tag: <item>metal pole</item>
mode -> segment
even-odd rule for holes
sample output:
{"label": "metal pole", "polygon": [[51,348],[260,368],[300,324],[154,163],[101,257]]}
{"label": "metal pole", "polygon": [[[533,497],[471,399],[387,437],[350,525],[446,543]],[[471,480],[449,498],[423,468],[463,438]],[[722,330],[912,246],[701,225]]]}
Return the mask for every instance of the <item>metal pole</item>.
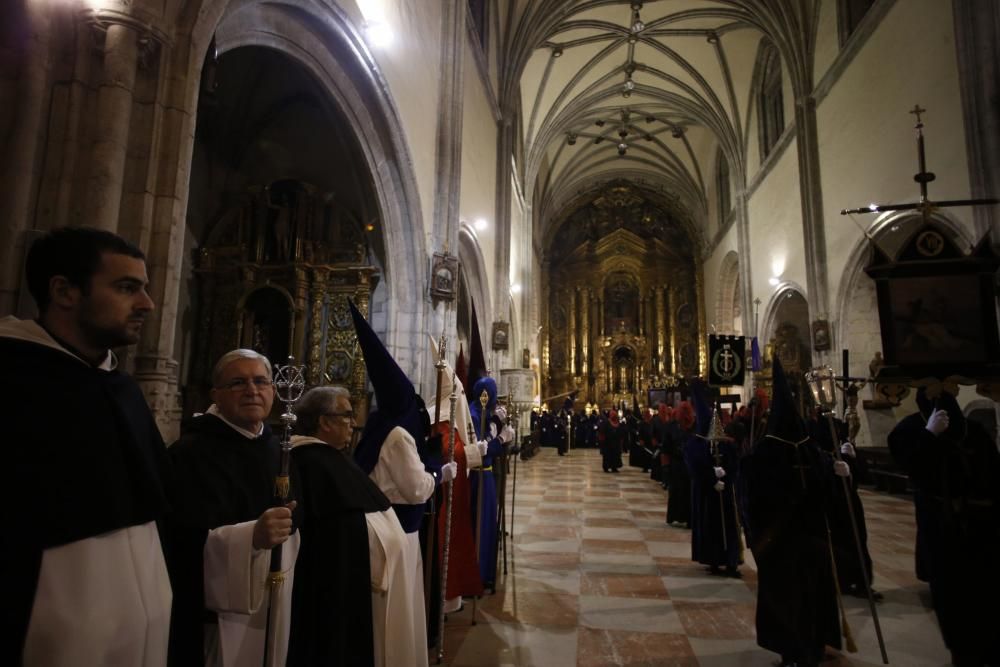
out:
{"label": "metal pole", "polygon": [[[870,610],[878,641],[882,659],[884,664],[889,664],[889,661],[869,577],[859,532],[851,499],[850,488],[846,477],[841,477],[845,500],[851,525],[858,557]],[[832,412],[827,412],[826,416],[830,430],[834,454],[837,461],[842,462],[836,429]]]}
{"label": "metal pole", "polygon": [[[454,480],[449,480],[447,488],[445,510],[445,531],[443,545],[441,580],[441,601],[439,613],[437,664],[441,664],[444,657],[444,644],[445,604],[447,597],[447,587],[453,504]],[[456,430],[450,422],[450,438],[448,454],[449,463],[454,462],[454,456],[456,436]],[[450,419],[454,421],[457,399],[457,394],[455,390],[455,381],[453,376],[453,388],[450,397]]]}

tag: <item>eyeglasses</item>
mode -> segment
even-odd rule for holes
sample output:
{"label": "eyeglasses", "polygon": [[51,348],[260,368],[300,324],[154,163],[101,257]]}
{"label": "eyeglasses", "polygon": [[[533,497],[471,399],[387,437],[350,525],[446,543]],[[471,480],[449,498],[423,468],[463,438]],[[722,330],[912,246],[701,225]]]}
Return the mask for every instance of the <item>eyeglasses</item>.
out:
{"label": "eyeglasses", "polygon": [[329,412],[323,413],[324,416],[333,417],[343,417],[349,420],[354,420],[354,415],[353,411],[346,411],[344,412]]}
{"label": "eyeglasses", "polygon": [[246,391],[251,383],[259,392],[273,387],[271,379],[264,376],[257,376],[249,380],[245,378],[236,378],[227,382],[222,384],[219,388],[235,392],[242,392]]}

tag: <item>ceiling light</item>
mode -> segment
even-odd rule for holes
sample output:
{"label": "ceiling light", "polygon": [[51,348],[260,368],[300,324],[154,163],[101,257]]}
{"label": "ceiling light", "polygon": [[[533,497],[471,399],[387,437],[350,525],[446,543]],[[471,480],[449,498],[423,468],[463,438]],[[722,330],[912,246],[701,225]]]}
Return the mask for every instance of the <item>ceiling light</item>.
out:
{"label": "ceiling light", "polygon": [[487,229],[488,223],[485,218],[477,218],[474,223],[475,229],[479,231],[483,231]]}
{"label": "ceiling light", "polygon": [[515,283],[511,285],[510,290],[511,294],[515,295],[521,293],[522,289],[521,285],[519,283]]}
{"label": "ceiling light", "polygon": [[364,29],[368,39],[372,46],[379,48],[385,48],[391,45],[394,39],[393,31],[386,22],[379,20],[366,21]]}
{"label": "ceiling light", "polygon": [[560,58],[563,54],[563,48],[560,46],[556,46],[556,47],[552,49],[551,57],[555,58]]}
{"label": "ceiling light", "polygon": [[627,152],[628,146],[624,141],[618,144],[617,148],[619,156],[625,156]]}
{"label": "ceiling light", "polygon": [[646,27],[643,21],[637,16],[636,16],[635,20],[632,25],[632,33],[637,35],[643,31]]}
{"label": "ceiling light", "polygon": [[633,33],[629,33],[627,40],[629,44],[634,44],[638,41],[638,37],[637,34]]}
{"label": "ceiling light", "polygon": [[625,90],[630,91],[634,90],[635,86],[635,85],[634,81],[630,78],[629,78],[625,81],[624,86],[623,86]]}

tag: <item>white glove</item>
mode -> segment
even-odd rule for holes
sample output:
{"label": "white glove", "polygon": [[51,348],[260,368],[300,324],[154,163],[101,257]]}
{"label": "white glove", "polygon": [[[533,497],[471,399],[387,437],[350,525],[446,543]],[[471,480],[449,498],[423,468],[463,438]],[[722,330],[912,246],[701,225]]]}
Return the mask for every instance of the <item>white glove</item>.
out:
{"label": "white glove", "polygon": [[717,479],[722,479],[726,474],[724,468],[717,466],[714,469],[714,473]]}
{"label": "white glove", "polygon": [[720,492],[724,491],[725,487],[725,483],[724,482],[720,480],[715,483],[713,488],[718,492]]}
{"label": "white glove", "polygon": [[482,440],[475,443],[481,457],[486,457],[488,449],[488,444],[486,440]]}
{"label": "white glove", "polygon": [[925,429],[935,435],[939,435],[945,431],[949,425],[949,417],[947,412],[943,410],[934,410],[929,418]]}
{"label": "white glove", "polygon": [[457,475],[458,466],[456,462],[452,462],[443,465],[441,469],[441,478],[443,484],[454,479]]}
{"label": "white glove", "polygon": [[841,446],[841,454],[849,457],[856,458],[856,452],[854,446],[849,442],[844,442]]}
{"label": "white glove", "polygon": [[502,422],[506,421],[507,415],[505,408],[498,404],[495,409],[494,413]]}
{"label": "white glove", "polygon": [[504,443],[510,442],[514,439],[515,433],[513,428],[506,424],[501,431],[499,435],[500,440]]}
{"label": "white glove", "polygon": [[833,470],[835,475],[845,478],[850,476],[850,469],[847,463],[843,461],[835,461],[833,464]]}

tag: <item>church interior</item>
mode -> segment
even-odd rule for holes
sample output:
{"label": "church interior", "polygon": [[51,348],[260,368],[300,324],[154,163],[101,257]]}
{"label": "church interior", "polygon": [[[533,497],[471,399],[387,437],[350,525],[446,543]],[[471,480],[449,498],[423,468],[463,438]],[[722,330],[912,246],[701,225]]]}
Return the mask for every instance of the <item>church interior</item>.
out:
{"label": "church interior", "polygon": [[[350,390],[359,429],[375,406],[348,304],[358,307],[422,397],[434,395],[436,370],[427,339],[445,338],[450,363],[481,339],[488,369],[518,413],[518,435],[531,439],[530,410],[649,408],[711,371],[710,336],[746,341],[742,380],[718,388],[734,410],[770,382],[769,363],[777,356],[792,380],[803,416],[812,404],[803,374],[823,365],[856,380],[852,440],[870,473],[862,490],[886,643],[896,665],[948,665],[926,586],[913,572],[915,526],[907,479],[889,460],[887,437],[899,420],[917,410],[913,390],[888,400],[869,379],[894,356],[884,346],[892,322],[901,348],[914,343],[884,309],[878,262],[903,263],[914,252],[960,258],[1000,251],[1000,134],[1000,4],[983,0],[12,0],[0,14],[0,315],[37,316],[22,273],[31,241],[59,226],[84,225],[115,232],[144,250],[154,308],[137,343],[119,356],[144,393],[165,442],[177,441],[183,420],[209,407],[213,363],[231,348],[252,348],[279,364],[290,356],[305,365],[308,386],[339,384]],[[520,465],[520,484],[506,488],[510,535],[496,591],[480,600],[475,626],[467,608],[448,617],[442,661],[454,665],[767,665],[776,657],[754,643],[755,566],[749,550],[742,580],[719,580],[690,561],[690,532],[663,523],[668,491],[631,467],[617,477],[600,474],[597,453],[582,446],[560,459],[550,447]],[[1000,382],[961,380],[956,389],[961,408],[998,442]],[[882,664],[865,600],[844,598],[860,652],[835,654],[830,665]],[[944,290],[924,313],[946,324],[979,306]],[[927,334],[926,357],[970,345],[976,331]],[[759,347],[764,369],[751,368],[750,339]],[[996,297],[983,311],[996,331]]]}

